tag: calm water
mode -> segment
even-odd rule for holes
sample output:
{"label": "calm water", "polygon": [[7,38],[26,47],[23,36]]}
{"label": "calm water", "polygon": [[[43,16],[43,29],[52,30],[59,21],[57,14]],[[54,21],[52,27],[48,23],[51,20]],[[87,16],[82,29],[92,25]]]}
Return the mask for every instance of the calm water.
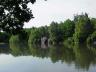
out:
{"label": "calm water", "polygon": [[71,48],[72,47],[58,46],[60,45],[56,46],[49,46],[51,47],[43,46],[39,46],[31,45],[27,46],[26,44],[13,44],[7,45],[4,44],[0,45],[0,72],[96,72],[96,50],[94,46],[88,46],[90,45],[86,46],[85,45],[81,46],[75,46]]}

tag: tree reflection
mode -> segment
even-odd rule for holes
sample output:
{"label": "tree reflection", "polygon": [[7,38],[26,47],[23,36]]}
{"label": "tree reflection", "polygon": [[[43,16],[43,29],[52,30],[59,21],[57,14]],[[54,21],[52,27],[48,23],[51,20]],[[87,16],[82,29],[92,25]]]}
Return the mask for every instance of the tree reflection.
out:
{"label": "tree reflection", "polygon": [[89,67],[95,59],[95,57],[93,53],[89,50],[88,49],[85,45],[81,46],[83,45],[77,45],[79,46],[74,46],[73,50],[75,54],[75,59],[76,57],[75,62],[76,68],[81,69],[82,68],[88,70],[89,68]]}
{"label": "tree reflection", "polygon": [[27,43],[10,43],[10,47],[11,53],[13,56],[24,56],[22,55],[26,56],[30,54],[30,51],[29,51]]}
{"label": "tree reflection", "polygon": [[0,54],[5,53],[5,54],[9,54],[10,53],[10,49],[8,44],[0,44]]}
{"label": "tree reflection", "polygon": [[43,58],[48,57],[49,52],[49,48],[41,48],[41,45],[37,45],[29,44],[29,49],[32,55],[32,56],[39,57]]}
{"label": "tree reflection", "polygon": [[72,50],[72,49],[67,48],[62,45],[57,45],[59,46],[51,46],[50,49],[49,54],[51,55],[49,55],[53,63],[60,61],[63,62],[67,62],[69,65],[74,59],[74,54]]}
{"label": "tree reflection", "polygon": [[96,65],[96,50],[95,48],[96,46],[86,45],[88,46],[84,45],[75,45],[69,48],[63,45],[53,45],[55,46],[51,45],[50,47],[42,48],[41,49],[41,45],[35,45],[29,44],[28,46],[25,42],[24,44],[22,43],[10,43],[10,48],[7,47],[9,46],[4,45],[0,45],[0,53],[4,53],[9,54],[10,52],[13,56],[17,57],[18,56],[26,56],[30,55],[34,57],[45,58],[50,58],[53,63],[59,62],[64,63],[66,63],[70,65],[73,64],[75,64],[76,69],[81,69],[88,70],[91,65]]}

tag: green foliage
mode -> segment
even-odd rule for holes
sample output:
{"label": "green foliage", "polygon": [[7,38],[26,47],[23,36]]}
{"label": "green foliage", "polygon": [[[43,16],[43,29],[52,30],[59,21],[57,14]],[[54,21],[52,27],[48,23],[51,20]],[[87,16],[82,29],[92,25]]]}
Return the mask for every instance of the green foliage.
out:
{"label": "green foliage", "polygon": [[74,37],[75,44],[76,43],[82,43],[86,41],[86,39],[94,30],[93,26],[88,16],[89,15],[84,14],[86,15],[81,14],[83,15],[77,15],[77,19],[75,19],[75,32],[73,37]]}
{"label": "green foliage", "polygon": [[44,49],[40,47],[42,46],[38,45],[34,45],[36,44],[32,45],[34,44],[29,44],[29,49],[30,51],[32,56],[36,57],[45,58],[49,57],[49,48],[46,48]]}
{"label": "green foliage", "polygon": [[41,43],[41,38],[44,37],[49,37],[48,28],[49,27],[44,26],[46,27],[34,28],[31,30],[31,33],[29,37],[28,43],[36,44],[34,43],[39,44]]}
{"label": "green foliage", "polygon": [[68,47],[68,48],[72,48],[74,45],[74,41],[73,37],[71,37],[67,38],[64,42],[64,45]]}
{"label": "green foliage", "polygon": [[43,36],[48,37],[49,37],[48,27],[46,26],[44,27],[40,27],[39,26],[38,31],[40,31],[41,34],[40,35],[41,37],[45,37]]}
{"label": "green foliage", "polygon": [[74,32],[75,27],[75,23],[69,19],[68,18],[65,22],[60,24],[61,27],[63,32],[64,36],[65,39],[69,37],[72,37]]}
{"label": "green foliage", "polygon": [[23,43],[22,41],[22,43],[20,42],[16,43],[18,42],[14,43],[15,42],[12,43],[11,41],[10,46],[10,50],[12,51],[10,51],[13,56],[19,56],[23,55],[21,56],[25,55],[26,56],[30,54],[29,52],[30,52],[28,48],[28,47],[27,43]]}
{"label": "green foliage", "polygon": [[27,33],[25,31],[20,34],[16,35],[12,35],[10,38],[9,42],[12,43],[23,43],[21,42],[26,43],[28,39],[27,38]]}
{"label": "green foliage", "polygon": [[87,43],[90,44],[94,44],[95,41],[96,43],[96,31],[94,31],[87,39]]}
{"label": "green foliage", "polygon": [[71,49],[70,49],[66,47],[63,45],[53,45],[55,46],[51,46],[49,50],[49,55],[53,63],[55,63],[59,61],[68,63],[69,65],[75,58],[74,59],[74,54],[71,47]]}
{"label": "green foliage", "polygon": [[31,34],[30,34],[28,42],[31,43],[36,43],[40,42],[40,35],[39,37],[40,33],[39,30],[35,29],[33,29],[32,31],[31,29]]}
{"label": "green foliage", "polygon": [[[44,37],[47,37],[48,41],[50,41],[50,43],[55,44],[60,44],[67,43],[65,44],[71,43],[73,45],[74,43],[77,44],[86,42],[86,38],[88,42],[89,39],[90,41],[90,36],[96,29],[96,20],[95,18],[91,18],[91,20],[88,16],[87,13],[83,14],[74,16],[74,20],[67,19],[66,21],[60,23],[54,22],[51,23],[50,26],[43,26],[38,28],[32,27],[34,28],[28,28],[30,29],[27,28],[23,30],[20,31],[20,34],[12,36],[11,39],[12,40],[13,38],[13,41],[18,41],[16,42],[20,41],[24,41],[24,40],[28,42],[28,43],[35,44],[39,44],[41,43],[41,39]],[[2,36],[3,36],[1,33],[1,39],[2,37],[1,41],[3,39]]]}
{"label": "green foliage", "polygon": [[63,33],[60,28],[58,24],[59,23],[52,22],[49,28],[50,40],[50,42],[51,40],[53,44],[59,43],[62,39],[62,35]]}
{"label": "green foliage", "polygon": [[28,22],[32,17],[33,19],[33,15],[30,9],[29,7],[28,9],[28,3],[32,3],[32,4],[37,0],[0,0],[0,29],[9,33],[15,34],[20,33],[23,28],[24,22]]}
{"label": "green foliage", "polygon": [[19,43],[20,42],[19,35],[14,35],[16,36],[11,36],[11,37],[9,41],[11,43]]}
{"label": "green foliage", "polygon": [[30,34],[31,34],[31,30],[35,28],[27,28],[25,29],[24,30],[23,36],[25,36],[25,38],[27,41],[28,42]]}
{"label": "green foliage", "polygon": [[0,42],[3,43],[8,43],[10,38],[10,34],[4,32],[0,32]]}
{"label": "green foliage", "polygon": [[74,32],[75,25],[74,22],[68,19],[69,20],[67,20],[63,23],[62,21],[60,24],[53,22],[51,24],[49,28],[50,40],[54,43],[52,44],[61,43],[69,37],[72,37]]}
{"label": "green foliage", "polygon": [[[92,53],[94,52],[92,52],[87,48],[85,44],[84,45],[80,45],[74,46],[73,51],[74,51],[76,60],[75,59],[76,63],[76,67],[79,68],[83,68],[87,70],[88,70],[90,65],[91,65],[92,61],[93,63],[95,59],[94,57],[96,56]],[[90,57],[91,57],[91,58],[90,59]]]}
{"label": "green foliage", "polygon": [[96,18],[94,18],[90,19],[90,20],[94,27],[94,32],[96,29]]}
{"label": "green foliage", "polygon": [[[83,14],[74,16],[74,20],[72,21],[69,19],[68,19],[65,21],[60,23],[52,22],[49,27],[45,27],[47,26],[43,27],[35,28],[36,29],[32,30],[29,40],[29,42],[40,43],[40,39],[45,36],[49,38],[50,42],[53,44],[60,44],[64,42],[64,41],[70,39],[68,38],[73,37],[72,39],[73,41],[71,42],[80,43],[84,43],[89,35],[93,33],[95,29],[96,25],[96,20],[94,18],[90,19],[87,14],[87,13]],[[49,30],[49,34],[48,32]]]}

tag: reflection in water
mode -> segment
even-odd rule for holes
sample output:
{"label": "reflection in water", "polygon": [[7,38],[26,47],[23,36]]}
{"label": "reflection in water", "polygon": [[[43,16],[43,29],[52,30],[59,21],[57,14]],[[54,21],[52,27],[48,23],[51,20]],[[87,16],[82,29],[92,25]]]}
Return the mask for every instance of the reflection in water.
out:
{"label": "reflection in water", "polygon": [[58,62],[58,61],[65,62],[69,64],[74,60],[74,55],[73,50],[65,47],[61,45],[57,45],[59,46],[52,46],[50,47],[49,56],[51,59],[53,63]]}
{"label": "reflection in water", "polygon": [[80,69],[81,68],[88,70],[90,65],[94,63],[95,62],[95,58],[96,58],[92,51],[91,51],[84,45],[82,46],[74,46],[73,50],[75,54],[75,58],[77,58],[75,60],[76,68]]}
{"label": "reflection in water", "polygon": [[[9,46],[5,46],[6,47],[4,48],[0,48],[0,53],[6,53],[6,54],[10,53],[14,56],[32,56],[33,58],[36,57],[44,59],[44,58],[48,58],[49,60],[49,57],[52,62],[52,63],[56,64],[54,63],[61,62],[62,64],[64,63],[68,64],[70,67],[73,63],[74,64],[76,69],[82,69],[88,71],[93,64],[95,67],[96,63],[96,49],[94,47],[87,45],[88,46],[83,45],[77,46],[79,45],[75,46],[74,46],[71,48],[66,47],[63,45],[52,46],[44,48],[41,48],[41,45],[33,45],[29,44],[29,47],[27,44],[19,43],[19,44],[17,43],[13,44],[15,43],[11,43],[10,46],[10,48],[6,48]],[[4,47],[4,46],[0,45],[0,47]]]}
{"label": "reflection in water", "polygon": [[10,49],[8,44],[0,44],[0,53],[3,54],[1,53],[9,54],[10,53]]}
{"label": "reflection in water", "polygon": [[10,43],[10,51],[13,56],[24,56],[22,55],[26,56],[30,54],[28,47],[29,46],[25,43],[17,43],[13,44],[15,43]]}
{"label": "reflection in water", "polygon": [[30,43],[29,48],[30,52],[32,56],[36,57],[45,58],[50,57],[48,56],[49,52],[49,48],[41,48],[41,46],[39,45],[31,45]]}

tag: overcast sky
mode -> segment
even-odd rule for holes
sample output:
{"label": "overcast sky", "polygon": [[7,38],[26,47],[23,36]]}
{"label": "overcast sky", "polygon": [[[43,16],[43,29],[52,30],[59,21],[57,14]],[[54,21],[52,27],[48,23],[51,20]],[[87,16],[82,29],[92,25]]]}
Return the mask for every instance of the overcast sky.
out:
{"label": "overcast sky", "polygon": [[96,17],[96,0],[46,0],[48,1],[41,0],[37,0],[35,4],[31,5],[30,4],[28,5],[32,10],[33,14],[35,18],[30,20],[27,24],[26,22],[24,27],[27,28],[34,27],[32,26],[38,27],[48,25],[53,21],[60,22],[65,20],[69,18],[69,19],[73,19],[74,14],[78,14],[76,13],[81,14],[82,12],[86,12],[88,13],[90,17]]}

